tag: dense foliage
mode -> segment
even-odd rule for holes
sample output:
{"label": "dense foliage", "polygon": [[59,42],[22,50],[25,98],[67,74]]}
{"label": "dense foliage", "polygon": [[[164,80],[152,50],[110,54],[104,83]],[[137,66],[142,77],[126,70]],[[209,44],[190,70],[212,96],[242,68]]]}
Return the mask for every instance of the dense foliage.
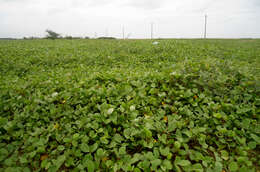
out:
{"label": "dense foliage", "polygon": [[260,149],[260,127],[259,123],[260,105],[260,40],[158,40],[159,44],[155,45],[149,40],[18,40],[14,41],[0,41],[0,171],[136,171],[192,171],[225,172],[230,171],[253,172],[259,170]]}

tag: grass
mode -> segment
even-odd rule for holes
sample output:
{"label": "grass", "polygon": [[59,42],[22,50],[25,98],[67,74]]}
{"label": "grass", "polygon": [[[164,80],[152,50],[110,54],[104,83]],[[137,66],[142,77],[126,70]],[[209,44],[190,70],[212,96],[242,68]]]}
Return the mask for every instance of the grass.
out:
{"label": "grass", "polygon": [[259,118],[260,110],[260,40],[183,40],[159,40],[159,45],[153,45],[151,40],[6,40],[0,41],[0,171],[137,171],[253,171],[259,170],[259,149],[260,137]]}

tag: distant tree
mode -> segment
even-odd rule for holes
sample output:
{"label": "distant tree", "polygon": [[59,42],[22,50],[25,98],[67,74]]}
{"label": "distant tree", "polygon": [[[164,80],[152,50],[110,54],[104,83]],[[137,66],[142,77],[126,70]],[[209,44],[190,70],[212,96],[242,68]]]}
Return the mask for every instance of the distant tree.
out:
{"label": "distant tree", "polygon": [[73,39],[83,39],[80,37],[73,37]]}
{"label": "distant tree", "polygon": [[46,38],[49,39],[57,39],[61,37],[61,35],[51,30],[47,30],[49,29],[46,30],[47,34]]}
{"label": "distant tree", "polygon": [[23,37],[24,40],[30,40],[41,39],[43,38],[39,37],[30,36],[28,37]]}
{"label": "distant tree", "polygon": [[98,39],[117,39],[114,37],[98,37]]}
{"label": "distant tree", "polygon": [[70,36],[65,36],[64,39],[91,39],[88,37],[84,37]]}
{"label": "distant tree", "polygon": [[84,39],[89,39],[91,38],[87,36],[86,35]]}
{"label": "distant tree", "polygon": [[71,36],[66,36],[65,39],[73,39],[73,37]]}

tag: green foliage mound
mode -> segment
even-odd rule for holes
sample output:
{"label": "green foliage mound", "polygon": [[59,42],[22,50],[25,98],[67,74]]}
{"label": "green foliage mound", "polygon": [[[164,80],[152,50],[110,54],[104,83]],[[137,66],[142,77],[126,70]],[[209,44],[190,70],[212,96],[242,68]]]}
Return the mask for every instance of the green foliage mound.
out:
{"label": "green foliage mound", "polygon": [[170,171],[207,172],[237,171],[246,172],[259,170],[259,153],[260,136],[259,117],[260,111],[259,68],[260,40],[161,40],[159,45],[154,45],[148,40],[42,40],[32,40],[30,41],[0,41],[0,171],[136,171]]}

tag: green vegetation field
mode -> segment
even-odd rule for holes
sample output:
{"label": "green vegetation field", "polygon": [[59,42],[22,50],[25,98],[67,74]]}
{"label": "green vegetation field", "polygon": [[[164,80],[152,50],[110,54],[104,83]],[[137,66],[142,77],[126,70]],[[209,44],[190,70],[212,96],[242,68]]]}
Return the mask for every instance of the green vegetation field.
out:
{"label": "green vegetation field", "polygon": [[153,45],[151,40],[16,40],[14,41],[0,41],[0,171],[87,171],[91,172],[98,171],[145,171],[230,172],[236,171],[245,172],[259,172],[260,158],[260,40],[158,40],[159,45]]}

